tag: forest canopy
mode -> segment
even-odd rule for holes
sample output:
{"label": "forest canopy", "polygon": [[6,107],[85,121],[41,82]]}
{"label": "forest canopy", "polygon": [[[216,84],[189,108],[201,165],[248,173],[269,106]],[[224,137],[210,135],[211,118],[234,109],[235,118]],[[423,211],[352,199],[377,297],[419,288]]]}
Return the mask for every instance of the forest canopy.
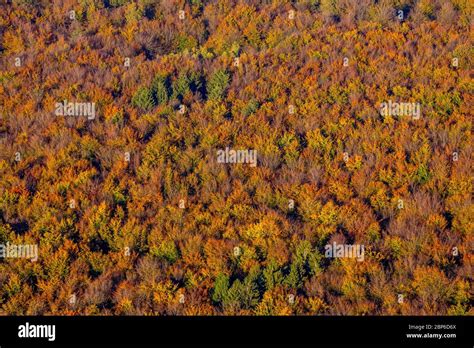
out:
{"label": "forest canopy", "polygon": [[[472,0],[316,0],[300,1],[136,0],[6,0],[0,6],[0,315],[430,315],[472,315],[473,171],[472,142],[473,72]],[[20,256],[37,252],[37,258]]]}

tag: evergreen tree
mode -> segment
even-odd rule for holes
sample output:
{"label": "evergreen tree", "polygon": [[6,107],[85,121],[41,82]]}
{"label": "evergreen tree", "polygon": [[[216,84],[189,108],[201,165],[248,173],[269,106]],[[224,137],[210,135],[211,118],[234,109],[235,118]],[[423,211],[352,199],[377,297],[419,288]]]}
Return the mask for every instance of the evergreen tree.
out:
{"label": "evergreen tree", "polygon": [[269,290],[282,283],[283,279],[284,279],[283,275],[276,262],[272,260],[263,271],[263,275],[265,286],[266,289]]}
{"label": "evergreen tree", "polygon": [[211,77],[207,85],[208,98],[212,100],[221,100],[224,96],[224,94],[228,86],[229,82],[229,75],[226,71],[221,69],[215,72]]}
{"label": "evergreen tree", "polygon": [[158,75],[154,79],[151,86],[152,93],[155,101],[156,101],[157,105],[166,104],[168,100],[169,96],[169,92],[168,90],[166,78],[162,76]]}
{"label": "evergreen tree", "polygon": [[227,297],[227,293],[229,288],[229,277],[223,274],[219,274],[216,279],[214,285],[213,293],[212,296],[212,300],[217,303],[221,303]]}
{"label": "evergreen tree", "polygon": [[144,111],[148,111],[152,109],[155,105],[155,104],[152,93],[150,88],[145,87],[140,87],[136,92],[132,98],[132,105],[136,106]]}
{"label": "evergreen tree", "polygon": [[174,82],[173,87],[173,98],[177,98],[181,100],[182,100],[185,95],[189,92],[190,92],[190,80],[187,74],[183,73],[179,75],[178,79]]}

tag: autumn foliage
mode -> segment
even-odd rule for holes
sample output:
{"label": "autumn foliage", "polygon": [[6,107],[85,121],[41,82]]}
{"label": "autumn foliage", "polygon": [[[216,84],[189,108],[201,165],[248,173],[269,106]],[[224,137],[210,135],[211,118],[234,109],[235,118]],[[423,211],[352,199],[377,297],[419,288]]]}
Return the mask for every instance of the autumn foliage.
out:
{"label": "autumn foliage", "polygon": [[[292,315],[390,315],[427,314],[472,315],[472,246],[474,234],[472,112],[473,73],[472,4],[469,0],[291,1],[10,0],[0,3],[0,244],[38,244],[39,261],[16,258],[0,259],[0,315]],[[54,104],[64,100],[96,103],[96,119],[54,115]],[[378,106],[387,100],[414,102],[421,104],[421,118],[382,116]],[[334,242],[365,245],[364,262],[349,258],[331,259],[324,256],[324,245]],[[216,163],[216,150],[228,148],[257,150],[258,165]]]}

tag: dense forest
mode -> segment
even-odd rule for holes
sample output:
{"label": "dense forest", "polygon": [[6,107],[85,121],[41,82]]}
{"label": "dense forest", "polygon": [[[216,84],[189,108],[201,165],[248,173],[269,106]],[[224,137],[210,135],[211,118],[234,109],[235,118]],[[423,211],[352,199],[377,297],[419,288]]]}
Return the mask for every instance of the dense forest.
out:
{"label": "dense forest", "polygon": [[[472,113],[473,101],[473,2],[469,0],[310,0],[306,1],[182,0],[0,0],[0,272],[0,315],[472,315],[472,271],[474,229]],[[363,257],[327,257],[327,245],[363,246]],[[15,246],[37,246],[37,260],[12,252]]]}

